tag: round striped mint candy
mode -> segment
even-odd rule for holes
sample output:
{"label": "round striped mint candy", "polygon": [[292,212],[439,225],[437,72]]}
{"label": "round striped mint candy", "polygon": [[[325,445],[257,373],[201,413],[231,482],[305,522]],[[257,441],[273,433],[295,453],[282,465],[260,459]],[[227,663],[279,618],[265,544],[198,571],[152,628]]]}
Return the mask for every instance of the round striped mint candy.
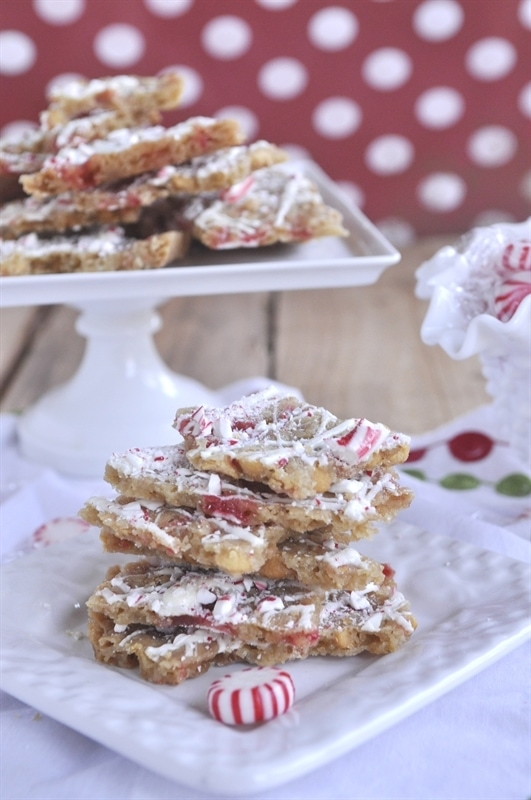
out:
{"label": "round striped mint candy", "polygon": [[531,242],[523,240],[522,241],[512,242],[506,246],[502,254],[502,266],[506,272],[513,273],[524,271],[531,271]]}
{"label": "round striped mint candy", "polygon": [[292,678],[286,671],[273,667],[250,667],[215,680],[210,686],[207,696],[209,711],[214,718],[228,725],[251,724],[270,720],[286,712],[294,703],[295,689]]}
{"label": "round striped mint candy", "polygon": [[520,304],[531,292],[531,273],[527,272],[515,273],[513,277],[502,282],[495,292],[494,304],[496,316],[503,322],[505,322],[512,318]]}

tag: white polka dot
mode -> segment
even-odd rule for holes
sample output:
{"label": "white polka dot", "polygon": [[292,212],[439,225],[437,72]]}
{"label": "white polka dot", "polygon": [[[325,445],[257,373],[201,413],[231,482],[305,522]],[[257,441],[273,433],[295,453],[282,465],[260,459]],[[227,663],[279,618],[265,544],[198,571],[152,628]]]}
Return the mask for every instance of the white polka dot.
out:
{"label": "white polka dot", "polygon": [[187,12],[193,6],[193,0],[144,0],[144,3],[147,9],[156,16],[168,18],[179,16]]}
{"label": "white polka dot", "polygon": [[269,10],[281,10],[285,9],[294,5],[299,0],[255,0],[257,5]]}
{"label": "white polka dot", "polygon": [[465,56],[465,64],[468,71],[475,78],[486,81],[496,80],[502,78],[512,70],[516,61],[516,52],[512,43],[505,39],[498,37],[487,37],[476,42],[470,47]]}
{"label": "white polka dot", "polygon": [[518,96],[518,106],[521,112],[527,117],[531,117],[531,82],[525,85],[520,92]]}
{"label": "white polka dot", "polygon": [[349,9],[338,6],[330,6],[322,9],[312,16],[308,24],[308,35],[311,42],[317,47],[326,51],[336,51],[348,47],[356,37],[358,32],[358,22],[356,17]]}
{"label": "white polka dot", "polygon": [[94,51],[97,58],[105,65],[116,68],[128,67],[138,61],[143,54],[145,46],[144,37],[138,28],[124,23],[115,23],[102,28],[97,34],[94,40]]}
{"label": "white polka dot", "polygon": [[318,104],[313,113],[312,118],[313,127],[320,134],[328,138],[335,139],[346,138],[357,130],[362,120],[362,113],[360,108],[354,101],[349,98],[343,97],[331,97]]}
{"label": "white polka dot", "polygon": [[407,246],[415,242],[416,238],[415,230],[409,221],[400,218],[391,217],[380,220],[376,223],[377,227],[383,235],[392,244],[398,248]]}
{"label": "white polka dot", "polygon": [[34,0],[33,4],[35,12],[41,19],[50,24],[61,25],[66,25],[74,22],[85,12],[85,0]]}
{"label": "white polka dot", "polygon": [[531,201],[531,170],[523,174],[521,181],[519,185],[519,191],[524,200]]}
{"label": "white polka dot", "polygon": [[387,91],[396,89],[406,83],[412,72],[411,58],[403,51],[395,48],[387,47],[373,51],[365,60],[362,65],[362,75],[366,83],[378,90]]}
{"label": "white polka dot", "polygon": [[414,109],[417,118],[425,127],[440,129],[449,127],[457,122],[461,117],[463,113],[465,104],[462,95],[457,91],[450,87],[440,86],[442,87],[434,87],[426,91],[417,98]]}
{"label": "white polka dot", "polygon": [[374,139],[367,148],[365,154],[365,161],[368,167],[374,172],[382,175],[399,173],[403,172],[410,166],[414,156],[414,148],[410,140],[402,136],[396,135],[384,135]]}
{"label": "white polka dot", "polygon": [[484,227],[499,223],[509,223],[515,221],[513,215],[505,211],[494,209],[485,209],[474,218],[472,225],[474,227]]}
{"label": "white polka dot", "polygon": [[303,64],[294,58],[281,57],[272,60],[263,65],[258,74],[258,85],[263,94],[273,99],[282,100],[288,100],[300,94],[306,87],[308,80],[307,71]]}
{"label": "white polka dot", "polygon": [[466,195],[466,185],[461,177],[453,173],[433,173],[427,176],[418,184],[417,191],[420,202],[429,209],[436,212],[446,212],[453,211],[461,205]]}
{"label": "white polka dot", "polygon": [[517,148],[517,140],[515,134],[509,129],[503,126],[493,125],[491,126],[485,126],[477,130],[470,136],[467,147],[469,157],[477,164],[484,167],[496,167],[504,164],[511,160],[515,153]]}
{"label": "white polka dot", "polygon": [[16,30],[4,30],[0,32],[0,74],[11,75],[17,75],[28,71],[33,65],[36,59],[37,51],[33,40],[23,32]]}
{"label": "white polka dot", "polygon": [[26,120],[15,120],[5,125],[0,131],[0,137],[7,139],[18,139],[24,133],[37,130],[39,126],[34,122]]}
{"label": "white polka dot", "polygon": [[183,78],[184,84],[183,93],[179,102],[179,107],[186,107],[192,105],[197,102],[203,93],[204,85],[201,75],[194,69],[186,65],[177,64],[166,67],[162,70],[161,74],[169,72],[176,72]]}
{"label": "white polka dot", "polygon": [[531,0],[521,0],[520,4],[518,8],[518,18],[522,26],[528,29],[531,29]]}
{"label": "white polka dot", "polygon": [[365,201],[365,194],[360,186],[350,181],[337,181],[338,186],[351,204],[358,208],[363,208]]}
{"label": "white polka dot", "polygon": [[302,146],[297,144],[288,143],[281,145],[281,149],[287,153],[290,160],[301,160],[311,158],[311,155],[307,149]]}
{"label": "white polka dot", "polygon": [[203,46],[209,55],[219,59],[228,60],[239,58],[251,47],[252,35],[251,29],[245,20],[237,16],[225,15],[211,19],[204,27],[201,36]]}
{"label": "white polka dot", "polygon": [[259,127],[259,121],[253,111],[245,107],[235,106],[230,106],[218,110],[213,116],[224,119],[228,118],[237,120],[249,141],[255,140]]}
{"label": "white polka dot", "polygon": [[87,78],[79,73],[62,73],[53,77],[45,86],[45,96],[49,97],[50,93],[55,89],[59,89],[72,81],[85,80]]}
{"label": "white polka dot", "polygon": [[462,7],[456,0],[426,0],[418,6],[413,15],[413,27],[418,36],[429,41],[442,41],[450,38],[458,32],[463,24],[464,14]]}

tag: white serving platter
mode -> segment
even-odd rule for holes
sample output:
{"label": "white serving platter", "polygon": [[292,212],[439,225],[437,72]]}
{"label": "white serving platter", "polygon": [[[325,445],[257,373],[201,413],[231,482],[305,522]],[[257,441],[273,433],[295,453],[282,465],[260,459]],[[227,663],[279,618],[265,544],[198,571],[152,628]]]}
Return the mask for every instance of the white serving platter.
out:
{"label": "white serving platter", "polygon": [[249,795],[289,781],[327,763],[391,727],[502,657],[531,636],[531,620],[529,616],[530,568],[525,564],[456,540],[439,537],[397,521],[368,542],[361,543],[360,550],[395,567],[398,586],[408,598],[419,623],[416,631],[401,651],[382,657],[363,655],[345,659],[315,658],[285,665],[295,681],[296,703],[288,713],[262,726],[231,728],[214,721],[208,714],[206,696],[209,685],[218,676],[242,667],[212,668],[207,674],[174,687],[154,686],[140,680],[135,671],[105,667],[95,662],[87,639],[85,601],[104,576],[107,566],[124,559],[103,553],[94,529],[62,544],[54,545],[3,566],[1,577],[3,623],[0,642],[2,685],[7,692],[81,733],[157,773],[175,781],[213,795]]}

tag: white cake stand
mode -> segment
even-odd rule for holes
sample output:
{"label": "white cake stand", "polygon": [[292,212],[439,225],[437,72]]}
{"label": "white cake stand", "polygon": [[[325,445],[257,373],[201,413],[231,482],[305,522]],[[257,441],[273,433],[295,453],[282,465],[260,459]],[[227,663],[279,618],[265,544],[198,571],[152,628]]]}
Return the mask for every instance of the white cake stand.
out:
{"label": "white cake stand", "polygon": [[[64,303],[80,311],[75,328],[86,340],[85,355],[76,373],[68,382],[50,391],[20,416],[18,430],[22,454],[67,474],[88,477],[101,477],[105,462],[112,452],[135,446],[158,445],[174,442],[180,437],[170,426],[177,407],[206,403],[230,402],[251,386],[240,382],[217,393],[187,377],[173,373],[158,355],[152,335],[161,327],[157,307],[172,297],[365,285],[374,283],[385,269],[399,261],[400,255],[359,210],[354,210],[335,185],[314,163],[305,161],[295,165],[316,182],[325,200],[342,212],[349,236],[342,239],[326,238],[295,246],[278,246],[256,250],[213,252],[197,247],[179,267],[137,272],[89,273],[9,277],[0,280],[0,307]],[[252,386],[257,388],[272,381],[258,378]]]}

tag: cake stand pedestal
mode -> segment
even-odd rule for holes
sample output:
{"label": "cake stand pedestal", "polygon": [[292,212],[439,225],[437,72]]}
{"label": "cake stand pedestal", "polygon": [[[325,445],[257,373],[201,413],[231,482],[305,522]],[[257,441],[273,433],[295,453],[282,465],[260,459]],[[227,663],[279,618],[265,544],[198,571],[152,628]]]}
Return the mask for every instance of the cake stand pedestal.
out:
{"label": "cake stand pedestal", "polygon": [[102,453],[137,446],[168,444],[181,438],[171,426],[176,408],[203,403],[213,405],[216,401],[215,393],[190,378],[173,373],[160,358],[152,337],[160,328],[160,317],[155,310],[153,300],[148,300],[106,301],[78,306],[81,313],[76,322],[76,331],[86,338],[85,354],[77,371],[69,382],[50,391],[22,415],[19,424],[19,434],[22,451],[27,457],[73,475],[101,475],[103,471]]}

